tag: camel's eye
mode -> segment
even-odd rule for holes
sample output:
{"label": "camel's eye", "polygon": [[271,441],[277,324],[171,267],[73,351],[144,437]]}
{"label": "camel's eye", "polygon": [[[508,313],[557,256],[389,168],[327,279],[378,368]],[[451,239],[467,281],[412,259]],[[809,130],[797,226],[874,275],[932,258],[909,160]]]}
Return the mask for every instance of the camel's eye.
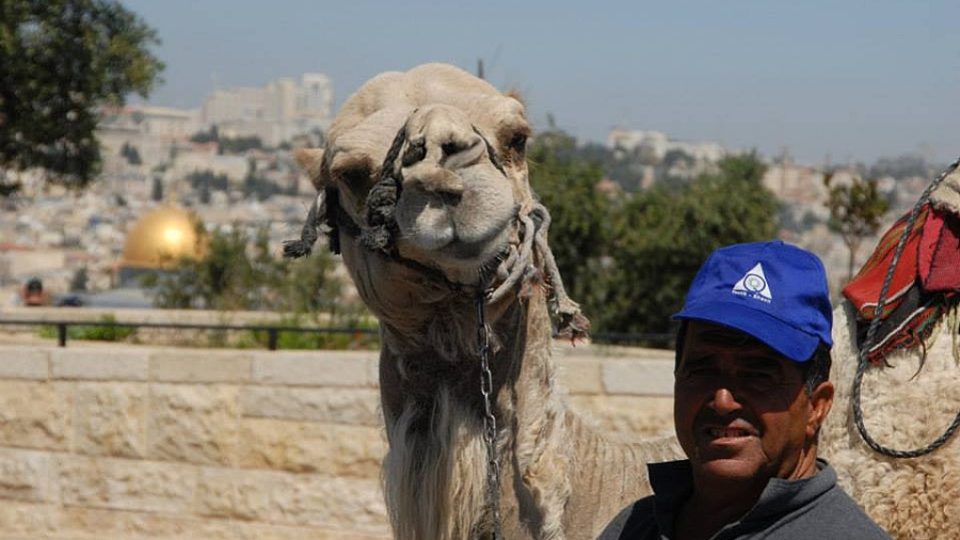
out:
{"label": "camel's eye", "polygon": [[527,135],[523,133],[515,133],[508,144],[508,148],[521,154],[525,152],[527,140]]}
{"label": "camel's eye", "polygon": [[333,171],[333,176],[345,185],[355,187],[363,186],[368,183],[372,171],[368,163],[363,160],[355,160],[339,166]]}
{"label": "camel's eye", "polygon": [[[424,159],[426,152],[426,145],[424,139],[411,142],[404,153],[401,162],[403,167],[408,167]],[[446,155],[446,150],[444,150],[444,151]]]}

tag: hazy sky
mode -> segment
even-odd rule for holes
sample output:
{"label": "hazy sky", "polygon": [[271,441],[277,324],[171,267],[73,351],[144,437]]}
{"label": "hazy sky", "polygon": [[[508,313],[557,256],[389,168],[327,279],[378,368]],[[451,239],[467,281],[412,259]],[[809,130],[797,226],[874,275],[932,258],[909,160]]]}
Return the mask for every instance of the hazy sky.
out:
{"label": "hazy sky", "polygon": [[445,61],[475,72],[478,57],[485,59],[487,78],[501,89],[516,88],[524,94],[534,126],[545,126],[547,113],[553,113],[558,125],[583,139],[602,141],[612,127],[659,130],[684,141],[714,140],[732,148],[756,148],[769,157],[787,146],[800,161],[819,164],[829,155],[833,163],[918,152],[941,162],[951,161],[960,151],[960,1],[756,1],[566,2],[476,1],[472,2],[372,1],[123,0],[157,30],[164,43],[156,50],[167,66],[164,83],[151,95],[150,103],[188,108],[199,107],[205,95],[217,87],[264,84],[273,79],[319,70],[333,78],[337,108],[363,81],[384,70],[402,70],[427,61]]}

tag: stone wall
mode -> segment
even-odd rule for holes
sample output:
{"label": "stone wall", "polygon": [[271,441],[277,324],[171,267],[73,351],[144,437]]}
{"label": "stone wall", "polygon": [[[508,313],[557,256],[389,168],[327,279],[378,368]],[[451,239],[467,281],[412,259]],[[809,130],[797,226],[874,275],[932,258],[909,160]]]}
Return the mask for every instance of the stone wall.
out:
{"label": "stone wall", "polygon": [[[209,350],[72,343],[68,348],[0,346],[0,539],[231,539],[366,539],[390,537],[379,487],[379,465],[385,446],[378,409],[376,353]],[[668,351],[558,347],[557,354],[570,404],[605,430],[629,438],[671,431],[672,356]]]}

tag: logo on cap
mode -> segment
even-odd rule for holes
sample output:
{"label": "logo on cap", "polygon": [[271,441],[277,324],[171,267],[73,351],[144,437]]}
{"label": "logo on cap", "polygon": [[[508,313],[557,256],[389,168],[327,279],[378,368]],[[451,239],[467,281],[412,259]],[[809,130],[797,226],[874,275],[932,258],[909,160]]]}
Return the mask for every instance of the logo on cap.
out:
{"label": "logo on cap", "polygon": [[738,295],[745,296],[768,303],[772,302],[772,293],[769,286],[761,263],[758,262],[753,268],[746,272],[734,286],[732,292]]}

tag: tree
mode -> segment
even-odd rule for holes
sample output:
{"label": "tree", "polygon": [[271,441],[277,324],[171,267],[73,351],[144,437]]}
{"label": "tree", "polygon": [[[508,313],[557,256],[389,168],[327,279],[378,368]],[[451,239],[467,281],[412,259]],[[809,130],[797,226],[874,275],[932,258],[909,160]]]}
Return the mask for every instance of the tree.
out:
{"label": "tree", "polygon": [[245,136],[229,138],[230,137],[219,137],[219,143],[218,154],[242,154],[250,150],[263,148],[263,144],[260,138],[255,136]]}
{"label": "tree", "polygon": [[899,179],[914,177],[926,177],[932,174],[934,168],[929,164],[923,156],[911,154],[906,154],[893,158],[879,158],[869,169],[866,176],[873,179],[889,176]]}
{"label": "tree", "polygon": [[[155,31],[117,2],[109,0],[4,0],[0,5],[0,67],[3,79],[0,89],[0,168],[18,171],[36,167],[46,170],[49,181],[76,188],[84,187],[96,176],[100,163],[100,150],[94,134],[101,105],[121,105],[130,92],[147,98],[164,66],[149,49],[159,43]],[[15,191],[14,182],[0,176],[0,194]]]}
{"label": "tree", "polygon": [[775,235],[778,203],[762,184],[765,166],[754,153],[728,156],[717,163],[716,172],[674,185],[658,184],[652,189],[614,198],[595,189],[612,155],[607,149],[578,145],[574,138],[557,129],[539,135],[529,146],[530,183],[553,217],[549,241],[570,296],[581,303],[596,333],[668,333],[671,329],[670,315],[680,309],[684,294],[701,263],[713,249],[731,243],[770,239]]}
{"label": "tree", "polygon": [[154,176],[152,180],[151,199],[156,202],[162,202],[164,194],[164,187],[160,176]]}
{"label": "tree", "polygon": [[191,187],[197,194],[200,204],[207,205],[211,203],[213,191],[226,191],[229,186],[229,178],[223,174],[216,175],[212,170],[204,170],[202,171],[195,171],[187,175],[187,179]]}
{"label": "tree", "polygon": [[576,140],[563,132],[554,131],[542,134],[531,146],[529,156],[531,185],[543,204],[549,209],[552,219],[549,241],[565,284],[571,297],[582,303],[588,316],[592,317],[602,309],[606,284],[603,278],[603,265],[611,241],[610,217],[614,204],[607,196],[596,189],[603,176],[598,163],[575,158]]}
{"label": "tree", "polygon": [[773,195],[763,187],[761,179],[766,168],[754,153],[722,158],[716,173],[704,174],[674,191],[662,185],[635,195],[614,218],[614,241],[611,253],[614,263],[610,271],[612,283],[604,303],[607,307],[598,325],[604,332],[667,333],[673,329],[670,316],[681,308],[685,293],[701,264],[713,250],[727,244],[771,239],[776,233],[777,204]]}
{"label": "tree", "polygon": [[855,177],[848,183],[833,185],[833,173],[827,173],[824,177],[824,183],[829,191],[826,205],[830,212],[829,228],[840,235],[848,251],[848,281],[852,279],[856,257],[863,240],[877,232],[882,218],[889,208],[889,204],[878,192],[876,179],[865,180],[860,177]]}
{"label": "tree", "polygon": [[210,204],[212,199],[212,195],[209,183],[203,183],[200,188],[198,197],[200,204],[206,205]]}
{"label": "tree", "polygon": [[87,267],[84,266],[76,270],[72,276],[69,287],[69,291],[87,291],[88,283],[89,280]]}
{"label": "tree", "polygon": [[201,308],[223,310],[255,310],[264,309],[299,313],[336,312],[343,284],[333,275],[334,261],[331,254],[319,248],[310,257],[294,261],[282,258],[270,249],[266,227],[259,229],[253,238],[236,225],[231,231],[214,230],[210,235],[204,256],[200,259],[185,258],[175,261],[170,269],[149,276],[145,285],[155,288],[155,305],[165,308]]}
{"label": "tree", "polygon": [[120,151],[120,155],[125,158],[127,162],[131,165],[142,165],[142,160],[140,154],[136,147],[125,142]]}
{"label": "tree", "polygon": [[200,143],[219,142],[219,135],[217,125],[212,125],[208,131],[199,131],[191,136],[190,141],[196,143]]}

